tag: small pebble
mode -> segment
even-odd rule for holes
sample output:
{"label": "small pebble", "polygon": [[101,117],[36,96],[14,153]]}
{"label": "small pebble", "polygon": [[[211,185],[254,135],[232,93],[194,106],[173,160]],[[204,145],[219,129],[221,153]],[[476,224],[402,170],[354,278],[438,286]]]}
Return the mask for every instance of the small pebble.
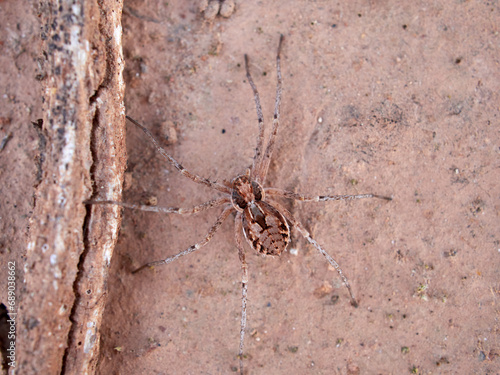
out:
{"label": "small pebble", "polygon": [[233,13],[235,8],[235,4],[233,0],[227,0],[223,1],[220,8],[220,12],[219,12],[221,16],[226,18],[230,17]]}

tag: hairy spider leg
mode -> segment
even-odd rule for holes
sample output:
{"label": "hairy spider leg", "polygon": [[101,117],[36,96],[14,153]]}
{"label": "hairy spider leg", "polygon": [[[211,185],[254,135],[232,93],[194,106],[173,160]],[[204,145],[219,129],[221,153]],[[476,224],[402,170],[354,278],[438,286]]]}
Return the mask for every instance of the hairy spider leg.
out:
{"label": "hairy spider leg", "polygon": [[246,310],[247,306],[247,287],[248,279],[247,264],[245,258],[244,247],[243,243],[244,243],[242,235],[243,234],[242,219],[242,215],[239,211],[235,218],[235,240],[238,250],[239,258],[241,262],[242,272],[242,303],[241,318],[240,331],[239,360],[240,374],[243,375],[243,359],[244,339],[246,327],[247,314]]}
{"label": "hairy spider leg", "polygon": [[184,176],[195,182],[206,186],[224,193],[230,193],[229,187],[199,176],[188,171],[162,148],[159,143],[149,130],[135,120],[128,116],[125,117],[139,128],[150,138],[158,152],[173,166]]}
{"label": "hairy spider leg", "polygon": [[250,73],[247,54],[245,57],[245,64],[247,77],[252,88],[254,96],[259,124],[259,132],[258,136],[255,156],[251,172],[251,178],[261,184],[264,184],[267,174],[270,162],[275,145],[275,140],[278,132],[279,124],[280,108],[282,89],[282,77],[280,65],[282,43],[284,39],[283,33],[280,37],[276,59],[277,69],[277,82],[275,106],[272,130],[264,153],[262,153],[263,149],[263,142],[264,134],[262,109],[260,103],[259,95]]}
{"label": "hairy spider leg", "polygon": [[273,205],[281,212],[282,212],[285,217],[301,234],[305,238],[324,256],[330,265],[336,269],[338,273],[345,285],[348,290],[350,297],[352,306],[357,307],[359,306],[355,298],[350,285],[347,278],[344,274],[338,263],[316,242],[302,224],[286,209],[278,203],[273,201]]}
{"label": "hairy spider leg", "polygon": [[162,213],[166,214],[171,213],[184,215],[195,214],[209,209],[218,207],[226,203],[230,203],[231,199],[226,197],[224,198],[214,199],[192,207],[187,208],[169,207],[164,207],[144,205],[135,204],[123,202],[108,200],[102,201],[90,200],[85,202],[85,204],[112,204],[120,206],[128,209],[151,212]]}
{"label": "hairy spider leg", "polygon": [[265,188],[264,190],[266,195],[271,196],[279,196],[293,199],[301,201],[312,202],[332,201],[345,200],[350,200],[370,198],[376,198],[391,201],[393,198],[374,194],[345,195],[330,195],[308,196],[293,192],[280,189],[272,188]]}
{"label": "hairy spider leg", "polygon": [[207,244],[211,240],[213,236],[221,226],[224,221],[230,214],[234,209],[232,206],[227,206],[219,216],[217,220],[213,226],[209,230],[205,237],[199,242],[182,251],[175,255],[162,260],[155,261],[147,263],[135,270],[131,273],[136,273],[146,268],[155,266],[159,265],[168,264],[176,260],[181,257],[189,254],[201,248]]}

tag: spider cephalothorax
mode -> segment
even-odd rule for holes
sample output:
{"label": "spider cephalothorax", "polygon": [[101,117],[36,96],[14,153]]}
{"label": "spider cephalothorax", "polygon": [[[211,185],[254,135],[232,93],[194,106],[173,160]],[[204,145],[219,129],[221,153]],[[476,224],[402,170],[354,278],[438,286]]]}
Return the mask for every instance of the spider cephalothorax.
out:
{"label": "spider cephalothorax", "polygon": [[231,186],[232,186],[232,202],[234,207],[238,212],[242,212],[246,209],[248,205],[256,201],[260,201],[264,199],[264,191],[259,183],[255,181],[251,181],[248,175],[240,175],[233,179]]}
{"label": "spider cephalothorax", "polygon": [[280,67],[280,56],[283,39],[283,34],[279,43],[276,61],[278,78],[275,107],[271,132],[266,146],[264,148],[264,121],[258,92],[250,74],[247,54],[245,57],[246,76],[253,91],[257,112],[259,133],[252,167],[247,174],[238,176],[232,180],[231,184],[222,184],[199,176],[190,172],[183,167],[161,147],[150,131],[128,116],[127,118],[146,133],[162,156],[184,176],[196,183],[212,188],[220,193],[221,197],[190,208],[164,207],[147,206],[113,201],[89,201],[90,204],[115,204],[126,208],[163,213],[190,214],[222,206],[224,208],[204,238],[181,252],[163,259],[145,264],[134,271],[135,273],[146,268],[170,263],[205,246],[228,217],[235,209],[235,239],[242,270],[242,307],[239,354],[240,366],[240,374],[243,374],[243,354],[246,323],[246,312],[248,271],[242,237],[243,233],[251,247],[261,254],[279,256],[286,248],[290,240],[290,225],[297,229],[300,234],[323,255],[329,264],[337,270],[349,293],[352,305],[356,307],[357,303],[347,279],[339,265],[312,237],[306,229],[289,211],[274,200],[270,203],[264,199],[267,195],[271,199],[278,197],[293,199],[301,201],[317,202],[371,198],[392,199],[387,197],[372,194],[350,195],[330,195],[308,196],[275,188],[263,188],[274,148],[279,125],[282,77]]}

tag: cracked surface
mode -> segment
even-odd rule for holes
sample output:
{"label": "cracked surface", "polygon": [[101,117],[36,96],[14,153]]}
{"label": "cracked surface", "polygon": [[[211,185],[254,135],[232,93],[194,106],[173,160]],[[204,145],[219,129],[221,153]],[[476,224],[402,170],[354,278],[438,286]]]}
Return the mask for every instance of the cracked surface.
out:
{"label": "cracked surface", "polygon": [[[37,170],[34,195],[34,208],[30,219],[27,246],[13,249],[18,260],[17,269],[19,306],[17,318],[17,371],[27,374],[42,373],[92,373],[95,368],[99,343],[98,331],[105,303],[105,288],[110,260],[120,222],[117,209],[105,209],[87,210],[83,202],[90,197],[104,196],[110,199],[120,199],[122,176],[125,164],[123,124],[124,120],[121,42],[121,5],[113,1],[113,8],[108,7],[106,2],[69,2],[41,2],[35,11],[41,21],[41,31],[31,34],[43,40],[42,53],[36,58],[40,69],[36,78],[42,83],[33,85],[32,89],[43,88],[43,111],[37,124],[38,135],[33,137],[38,146],[30,150],[37,158],[31,162]],[[22,192],[18,196],[6,191],[7,199],[23,199]],[[22,132],[13,126],[15,140],[22,139]],[[30,45],[29,54],[37,56]],[[32,125],[25,119],[25,129]],[[10,254],[2,253],[10,261]],[[4,22],[9,27],[11,20]],[[30,131],[36,134],[33,126]],[[23,73],[29,75],[27,68]]]}

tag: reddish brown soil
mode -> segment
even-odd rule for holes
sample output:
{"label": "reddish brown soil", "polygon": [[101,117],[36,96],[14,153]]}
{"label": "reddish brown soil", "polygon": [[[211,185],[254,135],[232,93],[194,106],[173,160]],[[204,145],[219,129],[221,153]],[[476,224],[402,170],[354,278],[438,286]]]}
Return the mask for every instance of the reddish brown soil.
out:
{"label": "reddish brown soil", "polygon": [[[350,194],[370,192],[394,196],[392,202],[375,200],[322,203],[286,203],[288,207],[344,269],[359,300],[360,308],[353,308],[335,270],[295,231],[291,248],[298,249],[297,256],[287,252],[278,259],[257,257],[247,246],[249,273],[248,329],[244,362],[247,374],[374,374],[435,373],[494,374],[500,372],[499,304],[500,291],[499,114],[500,71],[498,58],[500,9],[495,2],[402,3],[397,1],[375,2],[240,1],[230,19],[218,18],[207,24],[193,2],[126,1],[123,19],[127,112],[162,138],[166,149],[188,169],[203,176],[221,180],[243,173],[252,161],[257,125],[253,96],[245,77],[243,54],[248,53],[268,126],[272,116],[276,83],[275,54],[280,32],[285,35],[282,63],[284,86],[281,110],[282,127],[266,185],[311,194]],[[227,374],[237,370],[241,295],[241,271],[234,240],[232,216],[206,247],[169,265],[133,275],[130,271],[144,263],[172,255],[201,239],[215,220],[219,209],[186,218],[125,210],[112,268],[102,329],[99,374]],[[10,131],[14,136],[0,154],[1,193],[1,268],[11,259],[21,260],[36,166],[32,160],[38,143],[29,121],[39,117],[33,58],[37,52],[37,21],[14,20],[21,15],[11,6],[1,34],[2,117],[13,119],[0,126],[0,139]],[[160,205],[190,207],[217,195],[183,178],[162,159],[140,131],[128,124],[128,174],[123,201],[144,202],[156,196]],[[20,55],[11,35],[24,35],[25,53]]]}

